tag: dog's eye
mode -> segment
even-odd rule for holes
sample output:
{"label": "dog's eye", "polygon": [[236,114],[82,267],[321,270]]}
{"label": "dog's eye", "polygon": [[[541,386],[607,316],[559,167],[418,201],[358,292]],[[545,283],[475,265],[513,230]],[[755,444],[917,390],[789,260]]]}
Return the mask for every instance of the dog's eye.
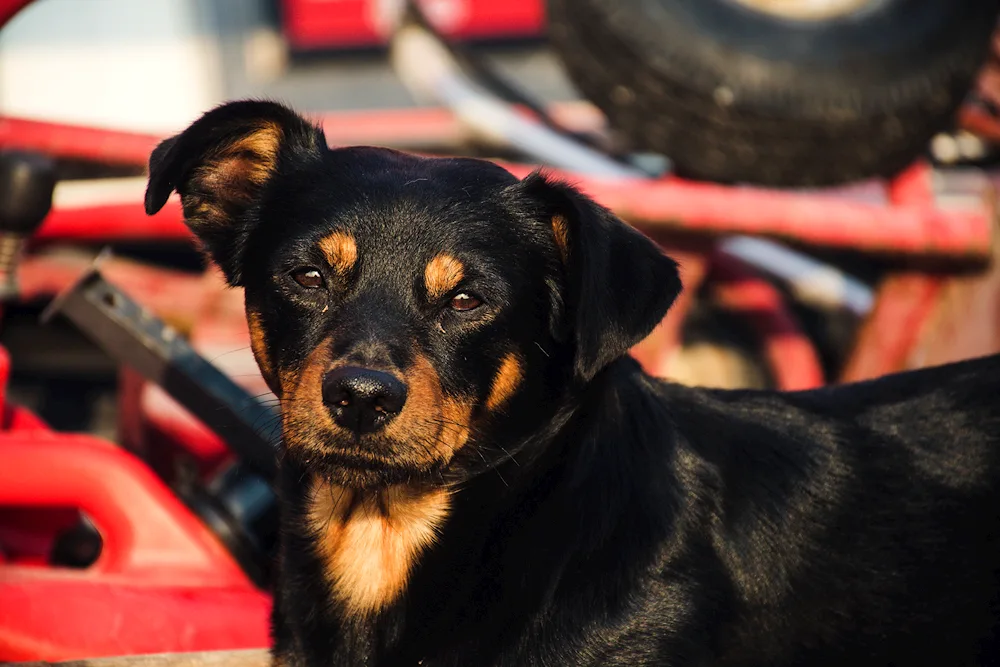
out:
{"label": "dog's eye", "polygon": [[453,297],[450,302],[450,306],[453,310],[462,312],[472,310],[479,307],[482,303],[481,299],[469,293],[460,293]]}
{"label": "dog's eye", "polygon": [[317,269],[309,267],[303,267],[292,272],[292,278],[300,285],[308,289],[316,289],[324,287],[325,283],[321,273]]}

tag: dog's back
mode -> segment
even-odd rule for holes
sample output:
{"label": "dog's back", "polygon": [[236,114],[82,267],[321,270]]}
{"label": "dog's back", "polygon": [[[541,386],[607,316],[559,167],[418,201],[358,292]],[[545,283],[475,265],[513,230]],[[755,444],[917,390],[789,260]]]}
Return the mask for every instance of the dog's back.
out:
{"label": "dog's back", "polygon": [[[694,497],[689,544],[708,538],[712,547],[700,585],[707,589],[689,599],[726,612],[714,635],[725,664],[855,665],[860,664],[992,664],[996,659],[1000,548],[1000,355],[893,376],[862,384],[790,394],[704,391],[665,384],[657,387],[695,474],[682,475]],[[662,562],[666,573],[677,555]]]}

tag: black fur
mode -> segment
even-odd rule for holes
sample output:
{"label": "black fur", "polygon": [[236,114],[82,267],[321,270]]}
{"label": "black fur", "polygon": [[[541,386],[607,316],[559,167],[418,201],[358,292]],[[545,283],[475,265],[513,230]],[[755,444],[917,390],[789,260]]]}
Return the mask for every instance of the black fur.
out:
{"label": "black fur", "polygon": [[[308,457],[289,450],[282,464],[283,544],[274,618],[275,656],[288,666],[383,665],[959,666],[996,664],[1000,549],[1000,358],[992,357],[889,377],[868,383],[790,394],[686,388],[648,377],[624,354],[659,321],[680,288],[675,265],[651,243],[571,188],[536,175],[520,181],[486,161],[417,158],[377,148],[322,149],[315,156],[289,150],[250,213],[237,210],[229,233],[203,240],[262,319],[268,352],[276,367],[294,372],[328,335],[338,356],[365,350],[376,361],[403,369],[418,352],[431,360],[446,393],[472,402],[471,439],[446,466],[415,466],[402,446],[379,454],[392,475],[343,471],[353,464],[324,458],[342,440],[320,432]],[[420,556],[402,597],[374,616],[352,616],[330,595],[312,533],[304,527],[306,479],[316,471],[363,486],[397,483],[453,488],[451,509],[435,543]],[[153,212],[199,160],[207,138],[241,130],[232,118],[283,117],[286,142],[313,130],[276,104],[222,106],[153,154],[147,203]],[[420,277],[428,258],[444,250],[464,259],[468,289],[483,297],[485,310],[462,315],[420,300]],[[319,292],[298,290],[286,276],[297,267],[317,265],[316,240],[338,228],[357,238],[359,261],[352,276]],[[483,407],[501,357],[514,350],[523,361],[523,377],[514,396],[498,411]],[[554,215],[568,220],[570,242],[564,261],[551,230]]]}

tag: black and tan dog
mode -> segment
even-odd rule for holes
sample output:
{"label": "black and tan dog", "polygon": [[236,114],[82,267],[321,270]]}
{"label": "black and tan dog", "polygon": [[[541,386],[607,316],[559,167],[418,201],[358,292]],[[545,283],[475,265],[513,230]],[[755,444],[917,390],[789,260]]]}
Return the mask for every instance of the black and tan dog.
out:
{"label": "black and tan dog", "polygon": [[685,388],[650,378],[625,354],[658,323],[681,287],[675,266],[651,242],[569,187],[536,174],[521,181],[484,160],[422,158],[378,148],[328,149],[322,132],[279,104],[242,101],[219,107],[156,149],[151,160],[146,209],[155,213],[177,189],[190,227],[233,285],[244,286],[254,354],[283,408],[283,540],[274,618],[275,662],[291,667],[450,665],[950,666],[998,663],[1000,608],[1000,358],[982,359],[861,384],[793,394]]}

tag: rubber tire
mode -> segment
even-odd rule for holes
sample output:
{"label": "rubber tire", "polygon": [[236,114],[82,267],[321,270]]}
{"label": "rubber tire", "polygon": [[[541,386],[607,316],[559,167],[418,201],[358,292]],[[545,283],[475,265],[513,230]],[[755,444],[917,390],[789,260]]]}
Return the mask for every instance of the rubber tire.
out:
{"label": "rubber tire", "polygon": [[672,159],[677,174],[696,179],[790,187],[832,185],[878,176],[891,176],[925,153],[931,136],[948,127],[986,56],[1000,6],[1000,0],[872,0],[877,6],[853,17],[814,22],[787,21],[755,11],[730,0],[549,0],[550,37],[570,76],[583,95],[601,108],[632,150],[661,153]]}

